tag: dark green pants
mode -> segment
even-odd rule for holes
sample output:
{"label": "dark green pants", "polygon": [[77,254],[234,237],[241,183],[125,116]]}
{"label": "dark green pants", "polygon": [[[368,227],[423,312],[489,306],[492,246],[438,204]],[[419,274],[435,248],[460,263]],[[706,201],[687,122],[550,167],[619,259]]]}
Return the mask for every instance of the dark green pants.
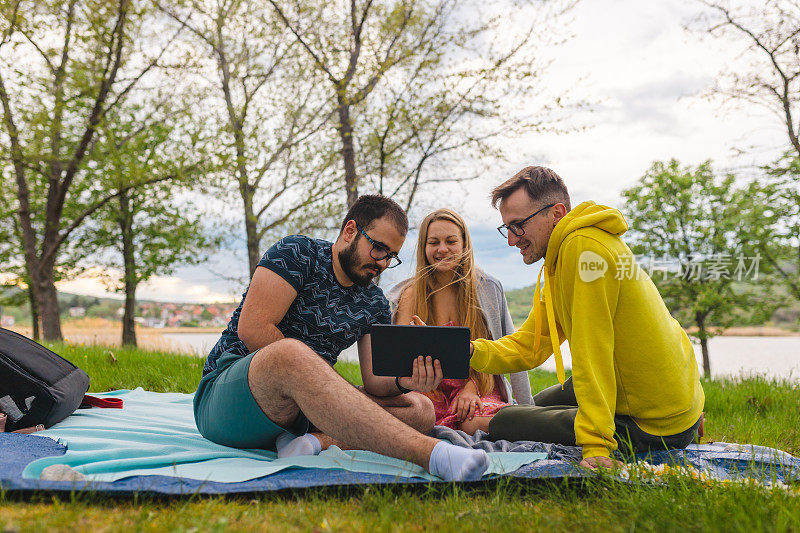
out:
{"label": "dark green pants", "polygon": [[[506,407],[498,411],[488,426],[491,440],[505,440],[512,441],[525,440],[576,446],[574,424],[578,409],[571,376],[565,383],[563,389],[558,385],[545,389],[534,396],[535,405],[518,405]],[[641,430],[631,417],[624,415],[615,415],[616,432],[614,436],[619,445],[619,449],[623,454],[632,452],[636,453],[650,450],[683,449],[695,440],[700,423],[699,419],[692,427],[676,435],[664,436],[655,436]]]}

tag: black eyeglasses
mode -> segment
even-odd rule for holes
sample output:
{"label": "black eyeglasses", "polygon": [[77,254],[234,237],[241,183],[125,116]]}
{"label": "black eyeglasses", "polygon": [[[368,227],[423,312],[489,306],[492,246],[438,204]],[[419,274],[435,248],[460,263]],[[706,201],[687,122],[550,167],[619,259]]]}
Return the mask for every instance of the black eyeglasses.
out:
{"label": "black eyeglasses", "polygon": [[388,251],[386,246],[373,240],[360,226],[357,222],[356,224],[357,228],[360,232],[368,241],[372,246],[370,252],[370,256],[376,261],[383,261],[388,259],[386,268],[393,268],[397,266],[402,262],[396,253]]}
{"label": "black eyeglasses", "polygon": [[518,237],[520,237],[525,234],[524,227],[523,227],[526,222],[544,210],[554,206],[555,204],[548,204],[531,215],[517,222],[513,222],[509,224],[504,224],[498,227],[497,229],[504,238],[507,238],[509,231]]}

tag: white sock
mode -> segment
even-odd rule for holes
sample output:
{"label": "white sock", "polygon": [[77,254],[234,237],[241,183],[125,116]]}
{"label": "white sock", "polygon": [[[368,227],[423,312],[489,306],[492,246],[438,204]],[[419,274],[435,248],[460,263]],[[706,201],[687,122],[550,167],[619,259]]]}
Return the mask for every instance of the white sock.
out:
{"label": "white sock", "polygon": [[429,472],[447,481],[475,481],[480,479],[489,466],[489,458],[484,450],[459,447],[441,440],[433,449],[429,461]]}
{"label": "white sock", "polygon": [[278,458],[282,458],[309,455],[318,455],[321,451],[321,444],[318,438],[310,434],[306,434],[296,437],[292,434],[287,432],[281,434],[276,440],[276,446]]}

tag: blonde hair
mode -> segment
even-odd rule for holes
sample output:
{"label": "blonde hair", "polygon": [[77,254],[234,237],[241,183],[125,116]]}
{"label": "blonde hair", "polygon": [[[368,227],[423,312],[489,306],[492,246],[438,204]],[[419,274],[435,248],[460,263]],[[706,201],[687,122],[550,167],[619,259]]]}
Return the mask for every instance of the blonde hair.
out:
{"label": "blonde hair", "polygon": [[[435,211],[426,216],[420,225],[417,246],[417,259],[415,275],[405,289],[410,292],[412,313],[417,315],[426,323],[434,317],[432,295],[452,285],[456,285],[457,303],[457,313],[459,325],[470,327],[471,339],[492,338],[480,305],[478,295],[479,285],[470,235],[465,222],[454,210],[443,208]],[[463,251],[455,268],[453,279],[441,287],[435,288],[434,266],[429,263],[426,254],[426,246],[430,224],[442,220],[455,224],[461,232]],[[495,387],[494,376],[470,369],[470,377],[475,380],[480,395],[487,395]]]}

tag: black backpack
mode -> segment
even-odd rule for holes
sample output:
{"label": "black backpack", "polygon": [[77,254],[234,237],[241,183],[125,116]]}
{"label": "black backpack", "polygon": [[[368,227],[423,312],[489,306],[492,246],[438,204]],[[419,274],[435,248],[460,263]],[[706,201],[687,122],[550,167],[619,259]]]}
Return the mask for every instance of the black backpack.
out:
{"label": "black backpack", "polygon": [[89,376],[82,370],[60,356],[24,336],[8,330],[0,328],[0,411],[7,416],[5,431],[12,431],[41,424],[45,427],[49,427],[70,415],[79,407],[89,387]]}

